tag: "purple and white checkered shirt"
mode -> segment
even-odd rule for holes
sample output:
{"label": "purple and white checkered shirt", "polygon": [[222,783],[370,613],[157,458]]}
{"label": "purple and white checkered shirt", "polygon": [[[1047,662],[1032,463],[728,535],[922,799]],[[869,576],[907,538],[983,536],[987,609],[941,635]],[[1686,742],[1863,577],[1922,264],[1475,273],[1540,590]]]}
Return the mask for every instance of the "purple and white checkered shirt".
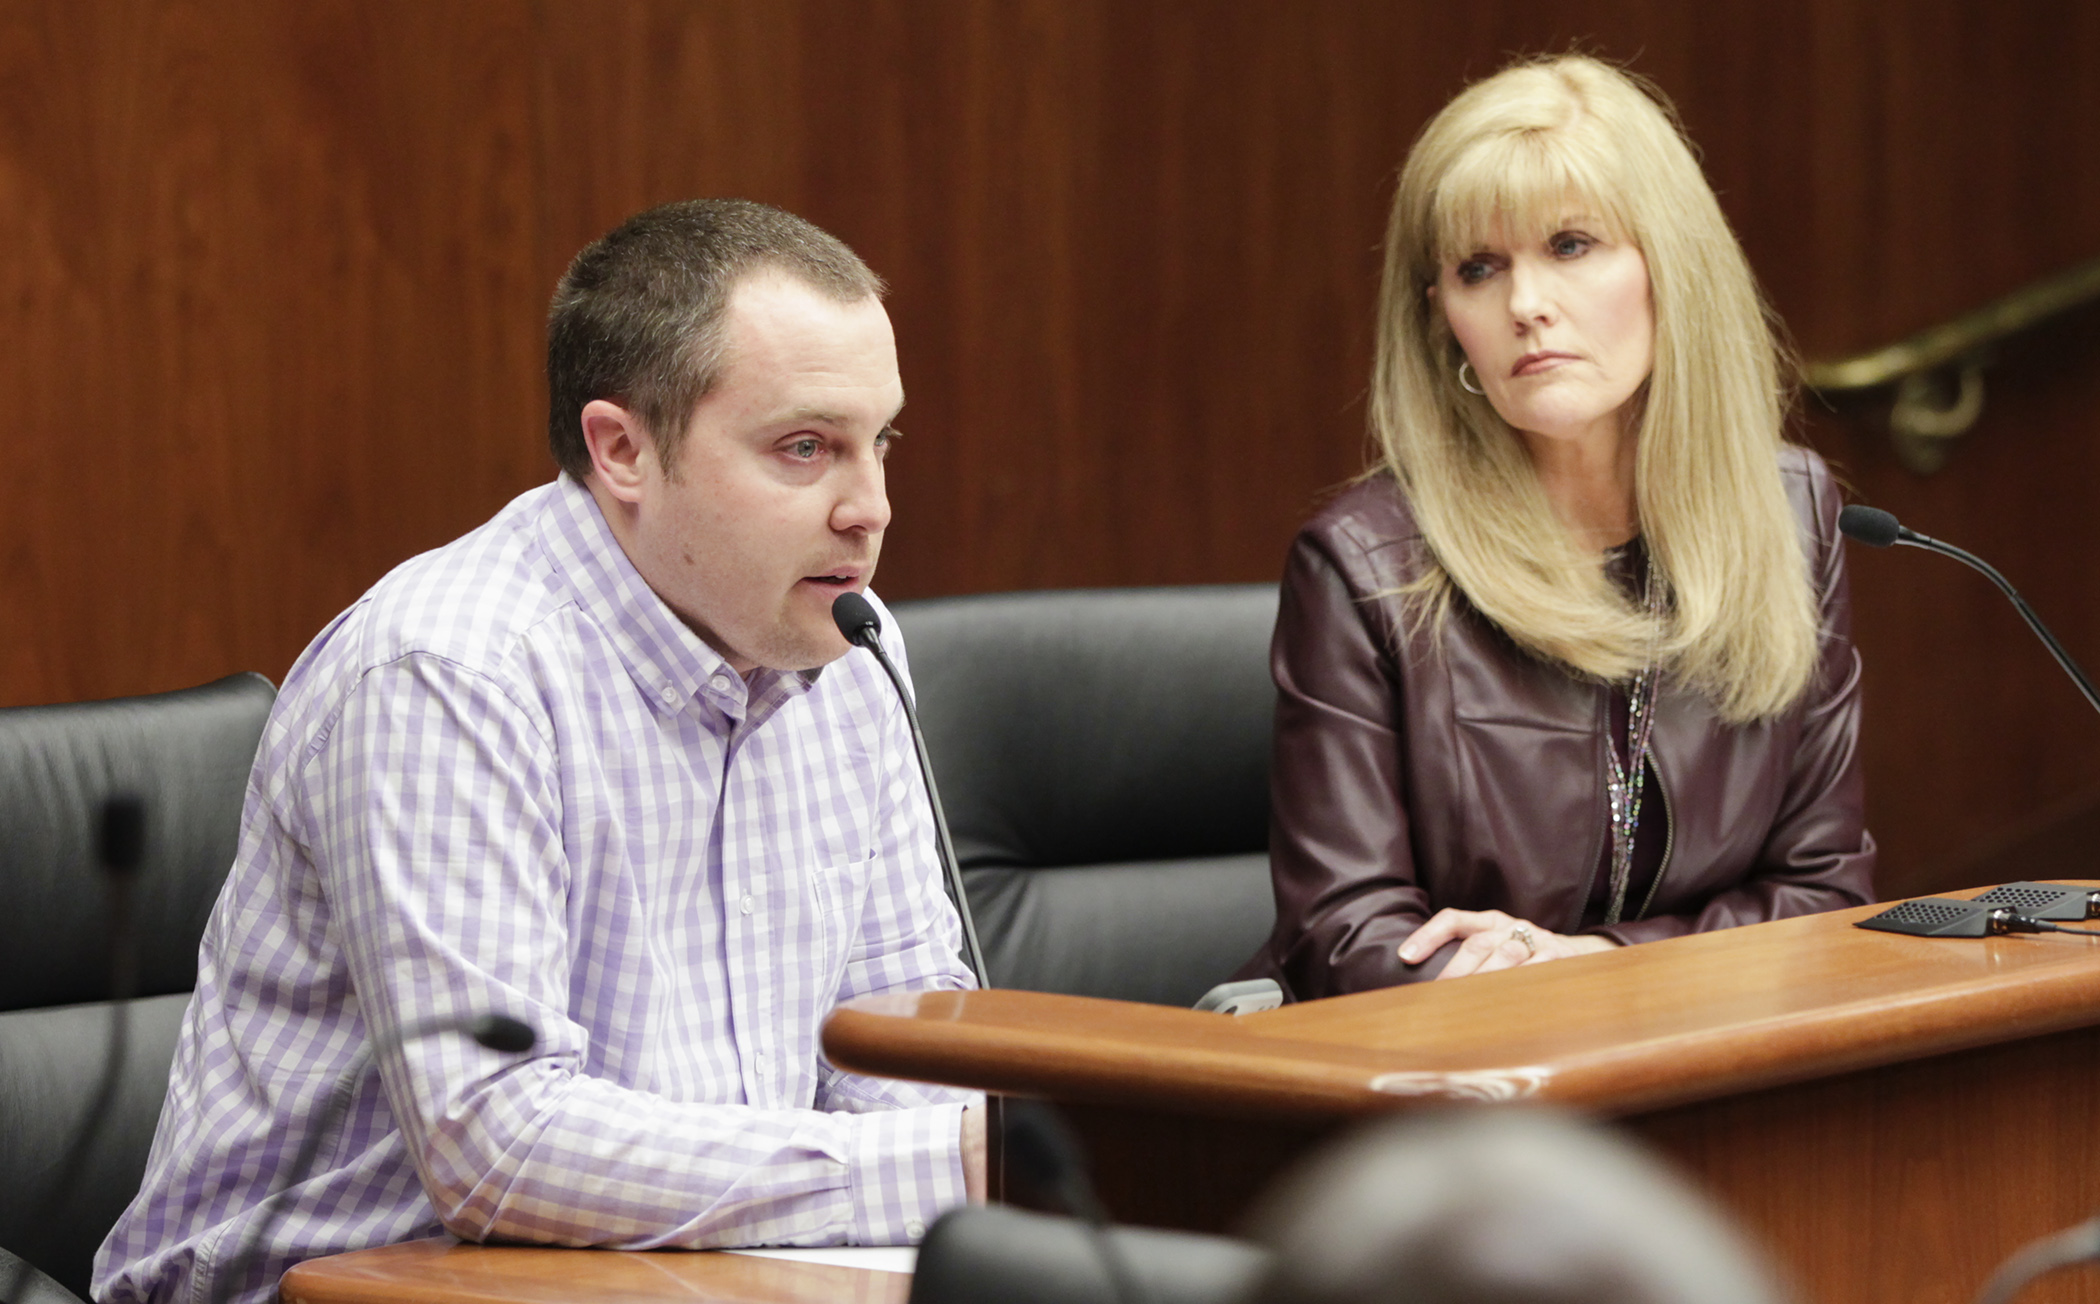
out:
{"label": "purple and white checkered shirt", "polygon": [[[290,673],[265,732],[247,792],[239,853],[210,922],[143,1188],[98,1254],[93,1293],[102,1302],[261,1300],[299,1259],[427,1235],[621,1247],[907,1243],[964,1194],[958,1135],[965,1093],[843,1073],[820,1060],[819,1024],[838,1001],[885,990],[969,987],[904,716],[881,669],[860,649],[814,676],[758,671],[748,684],[674,616],[634,571],[586,490],[568,477],[519,497],[478,531],[401,566],[317,637]],[[491,1011],[527,1019],[541,1042],[523,1059],[486,1051],[462,1035],[429,1035],[378,1056],[249,1269],[227,1279],[231,1259],[345,1070],[368,1041],[419,1022]]]}

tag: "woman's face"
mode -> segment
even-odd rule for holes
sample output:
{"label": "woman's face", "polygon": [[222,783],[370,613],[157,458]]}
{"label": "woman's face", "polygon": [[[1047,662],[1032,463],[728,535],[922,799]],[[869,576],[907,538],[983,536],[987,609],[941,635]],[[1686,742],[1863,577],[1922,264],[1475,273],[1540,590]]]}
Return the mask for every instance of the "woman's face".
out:
{"label": "woman's face", "polygon": [[1602,441],[1600,448],[1615,448],[1630,402],[1654,368],[1654,322],[1647,266],[1641,251],[1594,217],[1572,209],[1543,236],[1512,243],[1497,226],[1483,246],[1442,267],[1431,292],[1493,407],[1515,430],[1556,441]]}

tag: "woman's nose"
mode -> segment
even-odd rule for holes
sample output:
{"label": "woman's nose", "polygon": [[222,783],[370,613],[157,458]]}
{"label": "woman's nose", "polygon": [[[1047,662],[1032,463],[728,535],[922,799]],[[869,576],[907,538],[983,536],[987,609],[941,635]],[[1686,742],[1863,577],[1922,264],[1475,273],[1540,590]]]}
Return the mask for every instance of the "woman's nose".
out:
{"label": "woman's nose", "polygon": [[1511,265],[1508,279],[1509,291],[1509,309],[1514,323],[1520,332],[1532,326],[1551,322],[1553,311],[1550,294],[1550,277],[1523,259]]}

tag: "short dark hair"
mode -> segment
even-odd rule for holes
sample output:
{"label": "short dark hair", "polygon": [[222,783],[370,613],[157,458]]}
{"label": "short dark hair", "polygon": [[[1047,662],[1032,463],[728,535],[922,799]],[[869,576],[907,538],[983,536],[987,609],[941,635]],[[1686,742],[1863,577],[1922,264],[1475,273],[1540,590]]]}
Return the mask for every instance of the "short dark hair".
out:
{"label": "short dark hair", "polygon": [[739,199],[706,199],[668,204],[640,213],[582,250],[566,270],[550,304],[548,326],[549,442],[559,467],[581,481],[593,467],[581,426],[581,410],[592,399],[614,400],[635,414],[654,437],[660,462],[672,469],[693,408],[719,381],[724,362],[723,324],[733,289],[748,273],[764,268],[776,268],[845,303],[885,293],[884,283],[844,243],[805,220],[765,204]]}

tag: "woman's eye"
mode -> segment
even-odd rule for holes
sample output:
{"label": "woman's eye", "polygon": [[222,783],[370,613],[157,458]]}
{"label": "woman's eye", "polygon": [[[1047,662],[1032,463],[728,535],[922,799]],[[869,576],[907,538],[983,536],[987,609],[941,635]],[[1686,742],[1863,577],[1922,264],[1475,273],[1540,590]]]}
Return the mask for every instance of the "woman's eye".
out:
{"label": "woman's eye", "polygon": [[1485,259],[1468,259],[1458,264],[1455,273],[1458,280],[1463,284],[1470,285],[1479,283],[1492,273],[1492,267]]}
{"label": "woman's eye", "polygon": [[1551,250],[1557,257],[1568,258],[1579,256],[1592,246],[1593,242],[1589,237],[1574,233],[1562,233],[1554,237],[1550,243]]}

